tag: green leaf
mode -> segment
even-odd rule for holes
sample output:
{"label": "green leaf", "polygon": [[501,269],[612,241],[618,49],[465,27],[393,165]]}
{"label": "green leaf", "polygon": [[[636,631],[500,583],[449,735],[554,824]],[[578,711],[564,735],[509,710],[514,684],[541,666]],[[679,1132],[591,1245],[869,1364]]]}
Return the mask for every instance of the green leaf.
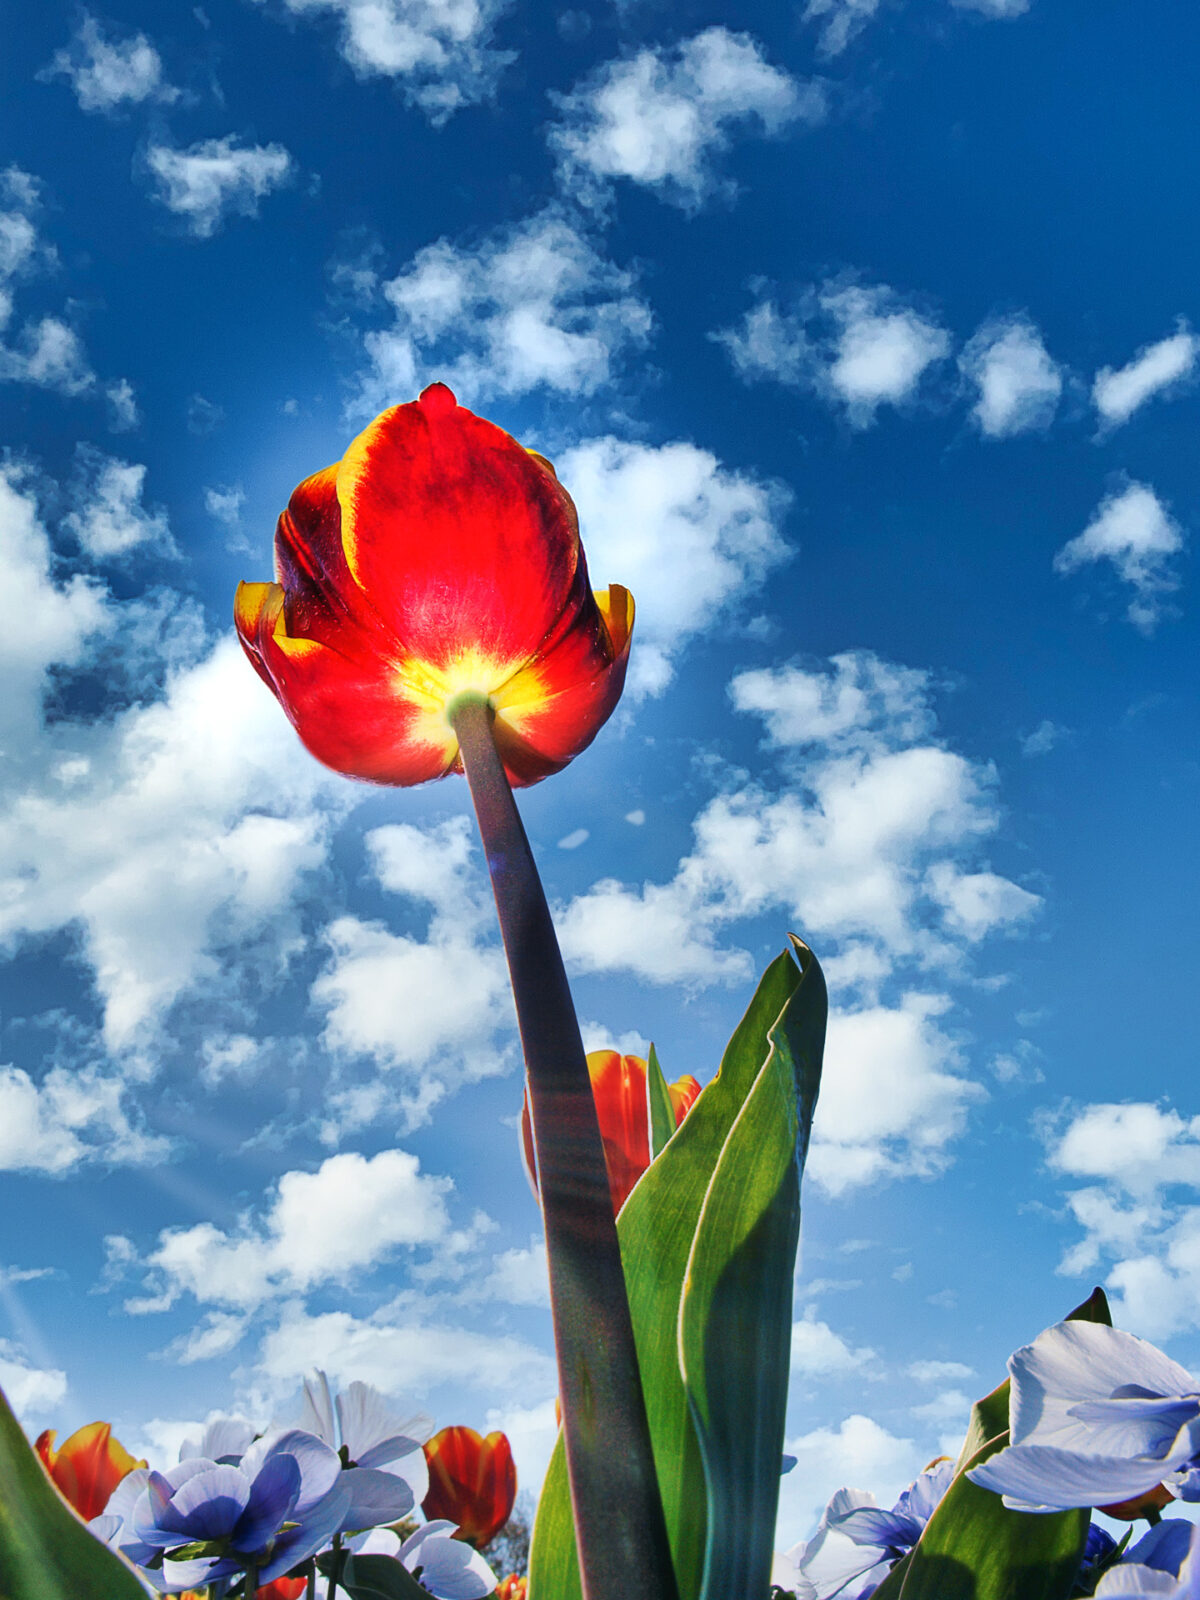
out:
{"label": "green leaf", "polygon": [[702,1600],[738,1600],[768,1591],[778,1499],[790,1357],[794,1264],[800,1224],[800,1178],[819,1086],[827,1015],[827,996],[821,969],[808,947],[792,939],[803,977],[768,1036],[769,1051],[725,1142],[703,1206],[687,1270],[680,1317],[681,1362],[707,1479],[709,1516]]}
{"label": "green leaf", "polygon": [[317,1566],[324,1576],[331,1577],[340,1554],[343,1560],[337,1586],[352,1600],[429,1600],[429,1593],[397,1558],[376,1554],[358,1555],[331,1552],[318,1558]]}
{"label": "green leaf", "polygon": [[[783,1022],[804,980],[807,1001],[816,991],[786,951],[768,968],[723,1057],[721,1066],[659,1157],[637,1185],[618,1218],[618,1230],[659,1481],[681,1600],[700,1600],[704,1578],[708,1490],[700,1448],[679,1364],[678,1331],[683,1285],[706,1196],[730,1133],[771,1052],[770,1034]],[[560,1439],[551,1461],[538,1510],[530,1562],[530,1600],[578,1600],[580,1589],[564,1456]],[[806,1142],[811,1104],[802,1117],[787,1122]],[[793,1261],[789,1254],[783,1268],[790,1289]],[[790,1041],[794,1022],[781,1029]],[[777,1490],[779,1451],[773,1464]],[[726,1182],[737,1179],[727,1166]]]}
{"label": "green leaf", "polygon": [[[1090,1514],[1086,1509],[1044,1515],[1005,1509],[1000,1496],[978,1486],[961,1474],[953,1483],[909,1558],[899,1593],[901,1600],[1066,1600],[1071,1595],[1086,1543]],[[1007,1441],[1007,1433],[987,1445],[969,1464],[977,1465]]]}
{"label": "green leaf", "polygon": [[146,1590],[127,1563],[94,1536],[54,1488],[0,1390],[0,1600],[146,1600]]}
{"label": "green leaf", "polygon": [[676,1120],[666,1081],[661,1069],[654,1045],[650,1044],[648,1055],[647,1068],[647,1096],[649,1139],[651,1160],[656,1159],[676,1130]]}

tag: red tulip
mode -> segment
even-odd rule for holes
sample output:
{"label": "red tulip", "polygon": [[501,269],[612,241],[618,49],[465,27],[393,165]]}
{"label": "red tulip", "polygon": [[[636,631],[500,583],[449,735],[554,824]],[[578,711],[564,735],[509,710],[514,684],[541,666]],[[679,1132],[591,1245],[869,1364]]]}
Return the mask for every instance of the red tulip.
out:
{"label": "red tulip", "polygon": [[307,1578],[282,1576],[265,1585],[258,1587],[255,1592],[255,1600],[301,1600],[307,1588]]}
{"label": "red tulip", "polygon": [[[635,1056],[623,1056],[611,1049],[588,1053],[587,1062],[604,1149],[614,1212],[619,1213],[635,1184],[650,1165],[649,1112],[647,1097],[647,1062]],[[688,1074],[667,1087],[678,1128],[702,1090],[699,1082]],[[522,1142],[527,1170],[536,1190],[531,1118],[527,1094],[522,1111]]]}
{"label": "red tulip", "polygon": [[510,1574],[501,1580],[495,1592],[495,1600],[527,1600],[528,1586],[528,1578],[518,1574]]}
{"label": "red tulip", "polygon": [[589,744],[614,708],[623,687],[633,618],[633,598],[619,585],[592,595],[572,501],[547,460],[458,404],[448,387],[435,383],[415,402],[390,408],[353,441],[341,462],[301,482],[278,522],[275,544],[276,583],[242,583],[238,590],[234,618],[243,647],[313,755],[340,772],[377,783],[411,785],[463,770],[447,709],[464,692],[485,695],[494,711],[494,737],[511,782],[527,786],[559,770]]}
{"label": "red tulip", "polygon": [[509,1520],[517,1492],[516,1472],[508,1436],[498,1431],[483,1437],[471,1427],[457,1426],[443,1429],[424,1445],[431,1483],[422,1505],[427,1520],[444,1518],[459,1524],[455,1536],[482,1550]]}
{"label": "red tulip", "polygon": [[102,1513],[114,1489],[131,1470],[148,1465],[145,1460],[137,1460],[112,1436],[111,1425],[105,1422],[95,1422],[79,1429],[66,1440],[60,1449],[55,1449],[56,1430],[46,1430],[36,1439],[35,1450],[59,1491],[86,1522]]}

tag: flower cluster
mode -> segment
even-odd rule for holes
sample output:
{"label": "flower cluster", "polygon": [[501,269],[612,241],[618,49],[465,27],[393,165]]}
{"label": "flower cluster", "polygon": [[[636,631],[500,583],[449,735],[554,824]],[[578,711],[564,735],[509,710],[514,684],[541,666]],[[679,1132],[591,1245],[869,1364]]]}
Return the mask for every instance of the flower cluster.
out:
{"label": "flower cluster", "polygon": [[[439,1460],[426,1418],[395,1418],[377,1390],[358,1382],[335,1394],[320,1371],[304,1385],[302,1427],[273,1427],[258,1436],[248,1423],[226,1418],[211,1424],[199,1441],[184,1443],[178,1463],[161,1473],[135,1461],[101,1422],[80,1430],[56,1452],[52,1432],[39,1439],[37,1449],[55,1484],[98,1536],[132,1563],[152,1592],[181,1595],[193,1592],[255,1594],[259,1600],[290,1600],[306,1591],[310,1574],[316,1596],[325,1594],[328,1574],[349,1557],[371,1555],[399,1562],[440,1600],[481,1600],[495,1591],[498,1580],[478,1550],[508,1520],[517,1488],[507,1438],[492,1434],[486,1451],[471,1457],[472,1430],[455,1429],[463,1491],[456,1496],[453,1483],[439,1482],[438,1504],[445,1513],[414,1526],[413,1512],[432,1493],[427,1459]],[[497,1482],[489,1463],[504,1456],[509,1468]],[[405,1527],[403,1539],[390,1525]]]}

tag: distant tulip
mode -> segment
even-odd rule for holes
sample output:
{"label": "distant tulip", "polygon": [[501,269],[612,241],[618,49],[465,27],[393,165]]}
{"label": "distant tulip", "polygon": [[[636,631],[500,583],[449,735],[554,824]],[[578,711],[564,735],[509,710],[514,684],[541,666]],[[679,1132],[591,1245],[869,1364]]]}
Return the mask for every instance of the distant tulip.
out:
{"label": "distant tulip", "polygon": [[442,1429],[424,1446],[431,1483],[422,1507],[429,1520],[444,1519],[457,1525],[457,1537],[482,1550],[509,1520],[515,1499],[517,1486],[515,1466],[508,1437],[498,1430],[484,1437],[470,1427],[458,1426]]}
{"label": "distant tulip", "polygon": [[496,1600],[527,1600],[528,1586],[528,1580],[524,1575],[510,1574],[501,1581],[496,1590]]}
{"label": "distant tulip", "polygon": [[494,739],[512,784],[529,785],[559,770],[590,743],[617,703],[624,683],[633,618],[633,599],[620,585],[592,595],[573,503],[548,461],[457,403],[449,388],[434,383],[414,402],[389,408],[353,441],[342,460],[300,483],[276,526],[276,582],[239,585],[234,618],[244,649],[314,757],[346,775],[385,784],[412,785],[463,769],[447,709],[467,691],[486,697],[494,713]]}
{"label": "distant tulip", "polygon": [[45,1430],[36,1440],[35,1449],[56,1487],[86,1522],[103,1512],[115,1488],[135,1468],[147,1466],[146,1460],[137,1460],[112,1436],[111,1425],[105,1422],[95,1422],[79,1429],[65,1440],[61,1448],[55,1449],[56,1430]]}
{"label": "distant tulip", "polygon": [[[647,1063],[643,1059],[609,1050],[589,1052],[587,1060],[605,1154],[614,1212],[618,1214],[638,1180],[650,1165],[649,1113],[647,1099]],[[678,1128],[702,1091],[699,1082],[688,1074],[667,1087]],[[522,1141],[527,1170],[536,1189],[531,1119],[527,1095],[522,1112]]]}
{"label": "distant tulip", "polygon": [[306,1577],[294,1577],[282,1576],[269,1583],[256,1589],[255,1600],[301,1600],[308,1586]]}

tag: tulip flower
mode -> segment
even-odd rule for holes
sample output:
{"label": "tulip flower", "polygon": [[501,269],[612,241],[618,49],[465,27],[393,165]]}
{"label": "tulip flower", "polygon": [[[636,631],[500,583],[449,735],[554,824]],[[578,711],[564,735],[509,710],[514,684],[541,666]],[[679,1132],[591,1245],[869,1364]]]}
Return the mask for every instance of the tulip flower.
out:
{"label": "tulip flower", "polygon": [[[587,1063],[602,1138],[614,1213],[618,1214],[636,1183],[651,1163],[646,1060],[607,1049],[588,1053]],[[687,1074],[667,1086],[677,1128],[682,1123],[702,1089],[695,1078]],[[527,1094],[522,1109],[522,1143],[527,1171],[536,1192],[533,1134]]]}
{"label": "tulip flower", "polygon": [[559,770],[590,743],[617,703],[624,682],[633,618],[633,599],[620,585],[592,595],[573,502],[546,460],[461,406],[446,386],[434,383],[416,401],[386,410],[350,446],[342,460],[298,485],[276,527],[276,582],[240,584],[234,614],[242,645],[314,756],[340,772],[377,783],[411,785],[462,771],[459,741],[446,713],[463,692],[485,696],[495,715],[494,736],[511,783],[527,786]]}
{"label": "tulip flower", "polygon": [[77,1430],[55,1450],[56,1430],[45,1430],[36,1440],[35,1448],[55,1486],[86,1522],[103,1512],[115,1488],[133,1469],[148,1465],[145,1461],[138,1461],[112,1436],[111,1425],[105,1422],[95,1422]]}
{"label": "tulip flower", "polygon": [[475,1430],[463,1425],[443,1429],[424,1445],[429,1471],[429,1490],[421,1506],[428,1520],[443,1519],[458,1525],[457,1537],[482,1550],[509,1520],[517,1490],[516,1470],[508,1437],[499,1430],[483,1437]]}
{"label": "tulip flower", "polygon": [[501,1581],[496,1590],[496,1600],[527,1600],[528,1586],[528,1581],[525,1576],[513,1573],[508,1575]]}
{"label": "tulip flower", "polygon": [[235,606],[236,629],[248,656],[313,755],[342,774],[383,784],[412,785],[460,771],[467,777],[492,879],[526,1059],[545,1229],[568,1470],[584,1599],[673,1600],[677,1590],[655,1467],[604,1157],[578,1024],[546,899],[512,792],[560,770],[591,742],[614,708],[624,685],[633,619],[633,599],[620,585],[592,593],[573,503],[547,460],[459,405],[448,388],[434,383],[414,402],[390,408],[353,441],[341,461],[302,482],[275,530],[275,582],[240,585]]}

